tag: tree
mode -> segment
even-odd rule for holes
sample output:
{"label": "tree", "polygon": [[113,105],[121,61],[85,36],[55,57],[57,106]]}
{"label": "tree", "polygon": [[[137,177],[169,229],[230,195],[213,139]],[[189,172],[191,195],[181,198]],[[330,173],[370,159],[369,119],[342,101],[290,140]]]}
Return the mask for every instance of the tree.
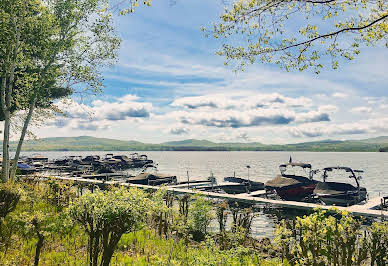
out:
{"label": "tree", "polygon": [[4,0],[2,4],[2,18],[0,26],[4,33],[0,35],[1,58],[8,59],[2,61],[0,66],[2,70],[1,105],[4,118],[3,163],[3,181],[9,177],[8,169],[9,163],[8,157],[9,127],[12,112],[25,110],[27,114],[20,137],[13,165],[12,176],[16,174],[17,163],[26,132],[36,107],[47,108],[52,106],[53,100],[67,96],[73,93],[98,93],[102,87],[102,81],[101,68],[114,62],[117,56],[120,41],[115,35],[114,29],[111,24],[112,16],[106,9],[108,0],[50,0],[46,1],[38,0]]}
{"label": "tree", "polygon": [[212,210],[212,202],[204,197],[205,196],[196,195],[194,200],[189,207],[188,213],[189,215],[188,219],[189,225],[190,230],[193,236],[193,239],[199,241],[203,240],[207,232],[208,227],[211,221],[214,217]]}
{"label": "tree", "polygon": [[136,188],[126,189],[122,188],[111,191],[89,193],[83,196],[69,208],[69,214],[72,219],[83,227],[89,238],[88,248],[89,258],[89,262],[91,266],[98,265],[99,260],[101,266],[108,266],[119,241],[124,233],[133,232],[140,229],[145,222],[149,211],[151,209],[151,203],[144,192]]}
{"label": "tree", "polygon": [[263,62],[274,63],[287,70],[296,69],[302,71],[310,67],[318,74],[327,62],[325,59],[331,59],[331,65],[335,70],[338,66],[338,58],[342,57],[351,60],[360,53],[360,48],[364,45],[369,46],[384,43],[388,48],[388,2],[384,0],[237,0],[230,9],[226,9],[220,18],[220,22],[216,24],[211,32],[215,38],[226,38],[226,42],[217,53],[226,57],[226,64],[233,60],[239,61],[239,67],[243,67],[247,63],[253,63],[258,59]]}

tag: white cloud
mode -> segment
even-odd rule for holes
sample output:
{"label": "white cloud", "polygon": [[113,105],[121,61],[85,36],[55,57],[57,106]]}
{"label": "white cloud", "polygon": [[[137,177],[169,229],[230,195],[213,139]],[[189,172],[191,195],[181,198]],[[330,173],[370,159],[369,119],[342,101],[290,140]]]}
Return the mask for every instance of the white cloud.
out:
{"label": "white cloud", "polygon": [[318,124],[307,124],[291,127],[288,130],[292,136],[301,138],[306,137],[334,136],[339,135],[351,135],[374,134],[385,134],[388,130],[388,118],[376,118],[374,119],[362,120],[358,122],[345,123],[341,124],[330,124],[326,123]]}
{"label": "white cloud", "polygon": [[348,95],[344,93],[338,92],[336,92],[332,94],[332,97],[343,99],[347,97]]}
{"label": "white cloud", "polygon": [[176,135],[181,135],[188,134],[190,131],[191,130],[187,127],[181,125],[177,125],[179,126],[176,126],[169,128],[168,133]]}
{"label": "white cloud", "polygon": [[101,100],[96,100],[92,102],[90,106],[88,105],[67,100],[61,101],[56,104],[59,109],[63,111],[64,116],[59,117],[55,120],[48,123],[48,124],[59,128],[69,127],[76,129],[91,131],[101,130],[110,128],[115,121],[124,121],[128,119],[134,119],[132,120],[148,118],[151,114],[152,104],[150,103],[138,102],[139,98],[133,95],[126,95],[120,98],[116,98],[114,102],[109,102]]}
{"label": "white cloud", "polygon": [[361,106],[360,107],[356,107],[351,109],[351,112],[356,113],[365,114],[365,113],[367,114],[372,112],[373,111],[371,107]]}

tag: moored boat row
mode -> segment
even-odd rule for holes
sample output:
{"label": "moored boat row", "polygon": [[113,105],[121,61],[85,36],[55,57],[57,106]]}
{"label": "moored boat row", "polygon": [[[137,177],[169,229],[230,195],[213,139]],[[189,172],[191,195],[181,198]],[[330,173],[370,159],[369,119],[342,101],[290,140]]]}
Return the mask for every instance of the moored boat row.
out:
{"label": "moored boat row", "polygon": [[[281,174],[270,180],[265,183],[265,190],[270,193],[273,192],[283,200],[309,201],[316,199],[327,205],[350,206],[367,200],[367,192],[366,188],[360,186],[359,181],[361,177],[362,170],[354,170],[349,167],[340,166],[323,168],[322,181],[318,181],[313,178],[320,170],[312,170],[311,164],[301,163],[293,163],[290,157],[290,163],[280,165],[280,170]],[[328,181],[328,173],[334,173],[338,175],[338,172],[342,172],[355,182],[355,186],[349,183]],[[305,171],[305,175],[287,174],[287,169],[295,167],[301,168]]]}
{"label": "moored boat row", "polygon": [[[85,157],[77,156],[70,156],[50,161],[46,156],[38,155],[22,158],[18,165],[21,174],[30,174],[35,172],[56,171],[68,176],[90,179],[110,180],[117,179],[124,180],[128,183],[158,186],[165,184],[169,186],[182,187],[204,191],[221,192],[231,194],[251,194],[256,196],[276,197],[285,200],[315,202],[319,201],[327,205],[350,206],[367,200],[367,190],[359,184],[363,171],[341,166],[323,168],[322,170],[314,170],[309,163],[292,162],[291,157],[288,163],[279,165],[280,174],[264,183],[249,179],[249,165],[248,167],[248,179],[237,177],[236,175],[225,177],[221,182],[212,175],[205,180],[190,180],[187,172],[187,181],[183,181],[175,175],[159,173],[156,164],[145,155],[134,153],[128,155],[105,154],[105,156],[91,155]],[[352,185],[347,182],[334,182],[333,177],[337,179],[337,172],[345,173],[356,184]],[[322,171],[322,181],[313,178]],[[129,174],[126,169],[134,170]]]}

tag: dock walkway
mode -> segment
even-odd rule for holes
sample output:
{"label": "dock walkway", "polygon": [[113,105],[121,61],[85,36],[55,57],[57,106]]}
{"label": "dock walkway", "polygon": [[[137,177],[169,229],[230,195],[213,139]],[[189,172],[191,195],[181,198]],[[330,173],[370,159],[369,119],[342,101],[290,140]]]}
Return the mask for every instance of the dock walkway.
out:
{"label": "dock walkway", "polygon": [[[199,194],[218,199],[231,200],[255,204],[269,204],[286,208],[308,210],[312,210],[316,208],[322,208],[320,209],[330,210],[333,206],[329,206],[303,202],[279,200],[270,199],[262,197],[257,197],[264,192],[262,191],[255,193],[234,194],[218,193],[206,191],[200,191],[179,187],[175,187],[163,186],[164,190],[178,194]],[[355,205],[348,207],[335,206],[338,210],[344,210],[352,213],[358,216],[366,216],[380,218],[383,220],[387,219],[388,215],[388,211],[376,210],[381,203],[381,197],[377,197],[370,200],[365,205]],[[77,183],[100,185],[120,185],[130,187],[136,187],[146,189],[153,189],[155,190],[160,188],[159,186],[155,186],[135,184],[126,183],[121,181],[105,181],[89,179],[55,176],[59,180],[68,180]]]}

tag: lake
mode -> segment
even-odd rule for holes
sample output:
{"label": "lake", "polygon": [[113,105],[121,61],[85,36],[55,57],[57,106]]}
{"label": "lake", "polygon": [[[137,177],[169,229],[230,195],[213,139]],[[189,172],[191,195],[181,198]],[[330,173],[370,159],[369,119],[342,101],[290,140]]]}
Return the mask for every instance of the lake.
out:
{"label": "lake", "polygon": [[[314,169],[320,169],[324,167],[337,166],[346,166],[356,169],[364,170],[363,178],[359,183],[366,188],[371,198],[381,195],[388,195],[388,153],[350,152],[251,152],[247,151],[223,152],[161,151],[146,151],[138,154],[145,154],[151,159],[158,164],[159,172],[173,174],[177,176],[179,180],[187,180],[187,170],[191,179],[206,179],[212,171],[214,175],[220,181],[226,176],[233,176],[235,171],[236,176],[246,178],[248,174],[247,164],[251,167],[249,170],[250,179],[263,182],[272,178],[279,173],[279,164],[288,162],[290,155],[294,162],[300,162],[311,163]],[[302,214],[288,209],[273,209],[269,212],[263,204],[257,211],[258,216],[254,219],[253,228],[253,234],[259,236],[272,236],[274,225],[281,217],[288,215],[292,216]],[[131,152],[125,151],[121,152],[117,151],[112,152],[104,151],[99,152],[93,151],[67,151],[65,152],[41,152],[39,153],[47,156],[51,159],[72,155],[79,155],[84,156],[92,154],[103,155],[107,153],[122,154],[128,154]],[[321,180],[321,172],[315,176],[315,180]],[[30,155],[35,152],[25,152],[21,155]],[[342,180],[343,181],[354,182],[354,180]]]}

